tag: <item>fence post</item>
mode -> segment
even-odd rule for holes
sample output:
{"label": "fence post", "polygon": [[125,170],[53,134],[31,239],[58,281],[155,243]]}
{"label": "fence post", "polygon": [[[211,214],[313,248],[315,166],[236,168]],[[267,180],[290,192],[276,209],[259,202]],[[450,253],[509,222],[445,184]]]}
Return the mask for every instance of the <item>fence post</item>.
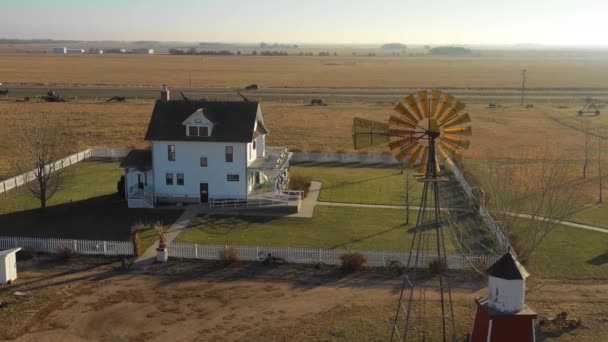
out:
{"label": "fence post", "polygon": [[77,240],[73,240],[73,252],[76,253],[77,251]]}
{"label": "fence post", "polygon": [[198,244],[195,244],[195,258],[198,258]]}
{"label": "fence post", "polygon": [[103,244],[104,255],[108,254],[107,253],[107,241],[104,241]]}

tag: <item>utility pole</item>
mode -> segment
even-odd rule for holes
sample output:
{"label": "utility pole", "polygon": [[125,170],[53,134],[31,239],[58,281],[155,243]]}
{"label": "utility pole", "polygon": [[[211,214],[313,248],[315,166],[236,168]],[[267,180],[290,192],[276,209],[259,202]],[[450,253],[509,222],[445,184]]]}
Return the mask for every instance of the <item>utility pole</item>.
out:
{"label": "utility pole", "polygon": [[521,97],[521,104],[522,108],[524,106],[525,96],[525,91],[526,73],[526,69],[523,69],[522,72],[522,80]]}
{"label": "utility pole", "polygon": [[602,181],[602,177],[601,158],[601,152],[602,138],[598,133],[598,163],[599,193],[599,203],[603,203],[602,188],[603,186]]}

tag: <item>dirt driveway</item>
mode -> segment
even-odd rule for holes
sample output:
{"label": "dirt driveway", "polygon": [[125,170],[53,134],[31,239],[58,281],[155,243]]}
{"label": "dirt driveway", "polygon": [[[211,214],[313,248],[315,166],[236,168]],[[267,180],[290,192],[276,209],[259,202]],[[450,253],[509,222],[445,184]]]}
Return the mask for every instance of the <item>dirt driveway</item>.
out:
{"label": "dirt driveway", "polygon": [[[145,270],[119,271],[116,263],[90,266],[84,264],[56,267],[26,266],[19,281],[9,291],[32,291],[34,297],[27,303],[12,302],[7,291],[0,289],[0,299],[8,303],[8,309],[20,308],[21,319],[12,322],[10,331],[0,332],[0,338],[14,338],[18,341],[238,341],[289,341],[318,340],[355,341],[386,340],[400,282],[399,277],[381,270],[371,270],[346,277],[333,268],[320,269],[300,266],[280,266],[269,268],[254,264],[247,264],[225,268],[207,263],[172,262],[163,266],[155,265]],[[608,321],[608,285],[591,282],[568,282],[552,280],[543,283],[542,288],[531,293],[529,303],[542,314],[565,310],[581,318],[587,327],[570,333],[558,334],[549,341],[601,341],[608,333],[605,326]],[[464,335],[470,327],[474,311],[473,297],[484,295],[483,282],[465,281],[464,277],[458,281],[454,295],[458,330]],[[21,307],[37,301],[38,306]]]}

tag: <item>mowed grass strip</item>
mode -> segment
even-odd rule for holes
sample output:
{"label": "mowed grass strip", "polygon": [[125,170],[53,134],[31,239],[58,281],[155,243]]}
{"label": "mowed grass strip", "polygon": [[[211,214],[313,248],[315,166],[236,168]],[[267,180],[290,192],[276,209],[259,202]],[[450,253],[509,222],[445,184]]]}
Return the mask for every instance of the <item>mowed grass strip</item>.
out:
{"label": "mowed grass strip", "polygon": [[[383,250],[408,251],[414,234],[411,230],[412,225],[405,225],[405,214],[403,210],[393,209],[380,209],[318,206],[315,210],[314,218],[286,218],[235,216],[204,216],[197,219],[196,223],[184,231],[178,238],[177,242],[188,243],[230,245],[306,247],[332,249]],[[450,244],[449,249],[453,250]]]}
{"label": "mowed grass strip", "polygon": [[[395,205],[405,205],[405,191],[406,175],[401,173],[399,168],[386,165],[377,167],[365,166],[365,164],[309,163],[290,167],[290,172],[308,176],[323,183],[319,201],[332,202]],[[410,171],[407,175],[411,189],[410,196],[410,205],[418,205],[421,198],[422,184],[415,179]]]}

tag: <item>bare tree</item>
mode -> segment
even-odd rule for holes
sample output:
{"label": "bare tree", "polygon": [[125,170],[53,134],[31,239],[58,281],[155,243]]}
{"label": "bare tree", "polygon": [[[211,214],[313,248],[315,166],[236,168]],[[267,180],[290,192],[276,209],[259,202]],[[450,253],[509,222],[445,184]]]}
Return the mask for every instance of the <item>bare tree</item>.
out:
{"label": "bare tree", "polygon": [[60,186],[62,178],[62,166],[57,161],[65,157],[68,151],[67,128],[59,121],[46,114],[24,115],[23,119],[14,132],[15,149],[21,154],[17,160],[16,165],[20,172],[26,174],[26,187],[32,195],[40,201],[40,209],[46,209],[47,201],[52,198]]}
{"label": "bare tree", "polygon": [[530,157],[526,154],[522,159],[501,165],[495,162],[490,162],[489,183],[489,192],[491,196],[492,213],[498,221],[506,236],[510,237],[514,248],[518,249],[519,258],[525,259],[530,257],[549,234],[565,219],[575,212],[578,195],[577,187],[572,182],[569,176],[569,169],[562,156],[547,150],[541,152],[534,157]]}

